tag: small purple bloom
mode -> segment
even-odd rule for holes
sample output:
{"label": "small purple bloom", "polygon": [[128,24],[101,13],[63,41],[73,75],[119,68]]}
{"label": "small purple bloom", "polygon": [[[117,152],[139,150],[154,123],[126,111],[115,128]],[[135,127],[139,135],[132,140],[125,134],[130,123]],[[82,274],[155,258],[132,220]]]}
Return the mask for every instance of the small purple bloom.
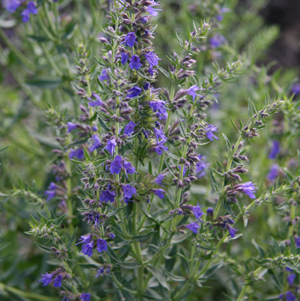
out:
{"label": "small purple bloom", "polygon": [[185,227],[195,233],[198,233],[198,231],[200,227],[198,223],[197,222],[193,222],[187,225],[185,225]]}
{"label": "small purple bloom", "polygon": [[116,140],[115,142],[115,138],[112,139],[107,142],[107,146],[103,149],[105,149],[112,155],[113,155],[115,148],[117,145]]}
{"label": "small purple bloom", "polygon": [[124,66],[127,62],[129,58],[129,55],[127,53],[123,52],[121,52],[121,64]]}
{"label": "small purple bloom", "polygon": [[85,235],[81,236],[81,241],[80,241],[76,244],[75,245],[81,244],[81,243],[85,244],[90,242],[92,239],[92,235],[90,234]]}
{"label": "small purple bloom", "polygon": [[152,52],[153,51],[149,51],[145,53],[145,57],[148,62],[149,62],[150,66],[157,66],[158,64],[158,60],[160,60],[156,53]]}
{"label": "small purple bloom", "polygon": [[110,189],[110,188],[109,186],[107,190],[103,190],[99,198],[100,203],[101,202],[106,202],[104,203],[110,202],[114,202],[115,198],[115,192]]}
{"label": "small purple bloom", "polygon": [[212,125],[208,125],[205,129],[206,130],[206,134],[207,138],[211,141],[213,141],[213,139],[214,137],[217,141],[218,139],[218,137],[214,135],[214,132],[218,133],[218,128],[216,126]]}
{"label": "small purple bloom", "polygon": [[149,88],[150,86],[150,85],[149,81],[148,83],[147,81],[143,87],[146,92]]}
{"label": "small purple bloom", "polygon": [[191,96],[192,96],[193,100],[194,101],[196,97],[197,96],[201,96],[195,92],[201,90],[205,90],[201,88],[196,85],[192,85],[194,86],[191,86],[188,90],[187,94]]}
{"label": "small purple bloom", "polygon": [[295,83],[297,84],[294,84],[291,91],[293,95],[294,94],[296,95],[300,94],[300,84],[299,83]]}
{"label": "small purple bloom", "polygon": [[279,141],[275,140],[271,142],[273,143],[273,144],[269,154],[269,159],[276,159],[277,156],[280,151],[280,145]]}
{"label": "small purple bloom", "polygon": [[4,0],[3,3],[4,8],[6,8],[6,10],[10,13],[14,13],[18,7],[22,4],[23,0]]}
{"label": "small purple bloom", "polygon": [[159,197],[160,199],[164,199],[164,197],[165,191],[162,189],[154,189],[151,191],[153,191],[155,195]]}
{"label": "small purple bloom", "polygon": [[22,21],[25,23],[29,21],[30,19],[30,14],[37,14],[38,11],[36,7],[35,8],[35,3],[33,1],[29,1],[31,2],[28,2],[27,7],[21,14],[22,18]]}
{"label": "small purple bloom", "polygon": [[70,148],[69,158],[72,159],[75,157],[77,157],[79,159],[83,159],[84,157],[84,153],[83,149],[79,148],[77,150],[71,149]]}
{"label": "small purple bloom", "polygon": [[81,293],[80,299],[84,301],[90,301],[91,299],[91,295],[88,293],[83,293],[82,295]]}
{"label": "small purple bloom", "polygon": [[134,32],[131,32],[126,35],[128,36],[126,36],[124,41],[126,46],[133,47],[136,41],[136,37]]}
{"label": "small purple bloom", "polygon": [[163,143],[162,145],[161,143],[157,145],[154,149],[154,150],[158,155],[162,155],[164,151],[168,150],[168,147],[163,145]]}
{"label": "small purple bloom", "polygon": [[247,195],[252,199],[255,199],[255,197],[254,193],[256,193],[257,187],[252,182],[248,181],[248,182],[240,184],[235,185],[234,188],[235,189],[242,192]]}
{"label": "small purple bloom", "polygon": [[212,216],[213,216],[214,210],[213,212],[213,208],[210,207],[206,210],[207,214],[207,215]]}
{"label": "small purple bloom", "polygon": [[135,194],[137,192],[134,186],[133,188],[132,186],[128,184],[124,186],[123,185],[123,189],[124,197],[125,197],[129,199],[131,199],[134,193]]}
{"label": "small purple bloom", "polygon": [[95,133],[92,137],[92,138],[94,141],[93,145],[89,148],[89,151],[92,152],[101,147],[102,147],[102,146],[99,136],[96,134]]}
{"label": "small purple bloom", "polygon": [[291,286],[292,286],[296,278],[296,274],[292,273],[293,274],[288,275],[287,279],[290,287]]}
{"label": "small purple bloom", "polygon": [[45,191],[45,195],[47,195],[47,199],[46,200],[47,202],[51,199],[55,197],[56,191],[56,184],[52,182],[51,182],[48,188],[49,189]]}
{"label": "small purple bloom", "polygon": [[162,9],[155,9],[152,7],[160,4],[154,4],[149,6],[146,8],[146,9],[150,15],[155,16],[159,15],[158,14],[158,11],[162,11]]}
{"label": "small purple bloom", "polygon": [[279,175],[280,170],[281,170],[278,164],[273,164],[270,169],[269,173],[267,177],[270,181],[272,181],[276,180]]}
{"label": "small purple bloom", "polygon": [[90,258],[93,254],[94,243],[93,240],[88,243],[82,245],[82,251],[81,251],[84,255],[88,255]]}
{"label": "small purple bloom", "polygon": [[98,131],[98,127],[97,126],[93,126],[92,129],[94,131]]}
{"label": "small purple bloom", "polygon": [[160,141],[159,139],[160,139],[165,142],[162,143],[165,143],[168,138],[165,136],[164,131],[160,129],[154,128],[154,130],[153,128],[156,139],[157,143],[161,142]]}
{"label": "small purple bloom", "polygon": [[126,174],[132,174],[137,173],[135,169],[130,162],[129,162],[125,160],[124,160],[123,164],[125,171]]}
{"label": "small purple bloom", "polygon": [[106,234],[107,237],[112,240],[116,238],[114,237],[116,237],[114,233],[110,233]]}
{"label": "small purple bloom", "polygon": [[148,72],[152,77],[154,75],[154,71],[152,66],[150,66],[148,70]]}
{"label": "small purple bloom", "polygon": [[239,230],[233,228],[228,225],[227,224],[227,228],[229,233],[232,238],[233,238],[236,236],[236,232]]}
{"label": "small purple bloom", "polygon": [[222,44],[226,43],[226,39],[222,35],[218,34],[213,37],[209,39],[210,44],[212,49],[220,47]]}
{"label": "small purple bloom", "polygon": [[201,216],[202,217],[204,213],[202,212],[201,207],[202,207],[204,206],[200,206],[198,202],[197,206],[193,206],[192,211],[197,220],[202,222]]}
{"label": "small purple bloom", "polygon": [[107,69],[103,69],[102,73],[100,73],[102,74],[98,76],[98,79],[101,81],[107,80],[107,82],[109,81],[109,77]]}
{"label": "small purple bloom", "polygon": [[69,133],[77,128],[77,125],[75,123],[69,122],[67,123],[68,127],[68,133]]}
{"label": "small purple bloom", "polygon": [[[99,106],[103,106],[103,102],[101,100],[99,95],[94,92],[93,91],[91,98],[89,98],[87,99],[91,101],[87,104],[92,107]],[[93,100],[92,97],[96,99],[96,101]]]}
{"label": "small purple bloom", "polygon": [[296,299],[295,295],[290,291],[287,291],[285,297],[286,297],[286,301],[295,301]]}
{"label": "small purple bloom", "polygon": [[130,136],[134,131],[134,129],[136,125],[133,121],[131,121],[125,126],[124,133],[125,135]]}
{"label": "small purple bloom", "polygon": [[199,179],[200,178],[206,175],[206,173],[205,172],[209,165],[206,160],[206,157],[202,155],[198,155],[198,157],[200,161],[196,163],[196,175]]}
{"label": "small purple bloom", "polygon": [[98,239],[97,242],[97,251],[100,253],[104,251],[105,253],[107,250],[107,244],[106,240],[100,239]]}
{"label": "small purple bloom", "polygon": [[129,65],[132,70],[134,69],[138,70],[143,65],[140,63],[140,59],[137,55],[133,55],[131,58],[130,63]]}
{"label": "small purple bloom", "polygon": [[53,286],[56,287],[61,287],[61,284],[63,279],[61,275],[59,275],[54,279]]}
{"label": "small purple bloom", "polygon": [[159,185],[162,186],[163,186],[162,183],[163,185],[162,181],[164,180],[165,175],[163,174],[159,174],[155,180],[154,182]]}
{"label": "small purple bloom", "polygon": [[43,286],[47,286],[48,285],[52,282],[53,274],[48,274],[47,272],[43,275],[41,275],[42,279],[38,280],[38,282],[42,282],[43,284]]}
{"label": "small purple bloom", "polygon": [[142,91],[142,89],[140,87],[136,86],[135,86],[128,91],[129,92],[130,92],[127,96],[127,97],[132,98],[137,97]]}
{"label": "small purple bloom", "polygon": [[157,112],[156,116],[161,120],[164,119],[166,119],[166,112],[165,101],[161,100],[157,100],[159,101],[150,101],[149,104],[150,108],[154,111],[152,112]]}
{"label": "small purple bloom", "polygon": [[112,162],[110,166],[110,170],[111,174],[119,174],[122,168],[122,160],[121,156],[116,156],[113,162]]}

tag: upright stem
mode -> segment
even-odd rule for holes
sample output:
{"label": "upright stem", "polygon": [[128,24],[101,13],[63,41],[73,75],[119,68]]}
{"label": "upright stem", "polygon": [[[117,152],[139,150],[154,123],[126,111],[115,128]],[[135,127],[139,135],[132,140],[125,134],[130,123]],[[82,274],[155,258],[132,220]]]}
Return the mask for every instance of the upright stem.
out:
{"label": "upright stem", "polygon": [[245,285],[244,286],[237,299],[237,301],[241,301],[243,298],[245,294],[248,287],[249,286]]}

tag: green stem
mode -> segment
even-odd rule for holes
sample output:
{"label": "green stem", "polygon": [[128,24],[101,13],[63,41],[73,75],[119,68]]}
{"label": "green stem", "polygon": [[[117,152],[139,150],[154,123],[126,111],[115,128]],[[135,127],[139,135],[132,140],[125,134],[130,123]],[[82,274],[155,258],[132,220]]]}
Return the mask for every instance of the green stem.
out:
{"label": "green stem", "polygon": [[244,286],[237,299],[237,301],[241,301],[243,298],[245,294],[248,287],[249,286],[245,285]]}
{"label": "green stem", "polygon": [[1,27],[0,29],[0,36],[8,47],[18,58],[22,63],[30,69],[34,71],[35,70],[35,66],[31,61],[27,59],[27,57],[23,55],[9,39],[2,29]]}
{"label": "green stem", "polygon": [[27,298],[33,301],[56,301],[57,299],[58,298],[54,298],[37,294],[31,292],[27,292],[7,285],[3,283],[0,283],[0,289],[4,291],[5,292],[11,293],[17,295],[21,297]]}

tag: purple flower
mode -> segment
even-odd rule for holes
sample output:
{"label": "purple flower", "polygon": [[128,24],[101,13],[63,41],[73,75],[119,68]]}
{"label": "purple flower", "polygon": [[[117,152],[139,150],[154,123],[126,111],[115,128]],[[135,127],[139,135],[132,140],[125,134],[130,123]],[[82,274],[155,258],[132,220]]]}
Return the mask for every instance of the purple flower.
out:
{"label": "purple flower", "polygon": [[151,190],[153,191],[155,195],[162,199],[164,199],[164,197],[165,191],[162,189],[155,189]]}
{"label": "purple flower", "polygon": [[117,142],[116,144],[115,138],[112,139],[107,142],[107,146],[103,149],[107,149],[108,152],[112,155],[113,155],[116,145],[117,147]]}
{"label": "purple flower", "polygon": [[82,245],[82,251],[81,251],[84,255],[88,255],[90,258],[93,254],[94,243],[93,240],[88,243]]}
{"label": "purple flower", "polygon": [[162,155],[164,151],[168,150],[168,147],[163,145],[163,144],[160,143],[163,142],[164,144],[164,141],[161,141],[154,149],[154,150],[158,155]]}
{"label": "purple flower", "polygon": [[46,200],[47,202],[51,199],[55,197],[56,191],[56,184],[52,182],[51,182],[48,188],[49,189],[45,191],[45,195],[47,195],[47,199]]}
{"label": "purple flower", "polygon": [[80,241],[76,244],[75,245],[81,244],[81,243],[85,244],[91,242],[92,238],[92,235],[90,234],[85,235],[81,236],[81,241]]}
{"label": "purple flower", "polygon": [[165,175],[163,174],[159,174],[155,180],[154,183],[159,184],[157,185],[163,186],[162,183],[163,185],[162,181],[164,180]]}
{"label": "purple flower", "polygon": [[129,65],[132,70],[134,69],[138,70],[143,65],[140,63],[140,59],[137,55],[133,55],[131,58],[130,63]]}
{"label": "purple flower", "polygon": [[61,284],[63,279],[61,275],[59,275],[54,279],[53,286],[56,287],[61,287]]}
{"label": "purple flower", "polygon": [[10,13],[14,13],[18,7],[22,4],[23,0],[4,0],[3,3],[4,8],[6,8],[6,10]]}
{"label": "purple flower", "polygon": [[35,3],[33,1],[29,1],[31,2],[28,2],[27,7],[21,14],[22,18],[22,20],[24,23],[28,22],[30,18],[30,14],[37,14],[38,11],[36,7],[35,8]]}
{"label": "purple flower", "polygon": [[121,64],[124,66],[128,60],[129,59],[129,55],[127,53],[123,52],[121,52]]}
{"label": "purple flower", "polygon": [[218,34],[213,37],[209,39],[210,44],[212,49],[220,47],[222,44],[226,43],[226,39],[222,35]]}
{"label": "purple flower", "polygon": [[68,133],[69,133],[77,128],[77,125],[71,122],[69,122],[67,123],[68,127]]}
{"label": "purple flower", "polygon": [[84,301],[90,301],[91,299],[91,295],[88,293],[83,293],[82,295],[81,293],[80,299]]}
{"label": "purple flower", "polygon": [[185,227],[195,233],[198,233],[198,231],[200,227],[198,223],[197,222],[193,222],[187,225],[185,225]]}
{"label": "purple flower", "polygon": [[290,291],[287,291],[285,295],[286,299],[286,301],[295,301],[296,299],[295,295]]}
{"label": "purple flower", "polygon": [[107,250],[107,244],[106,240],[100,239],[98,239],[97,242],[97,250],[100,254],[102,251],[106,252]]}
{"label": "purple flower", "polygon": [[112,240],[116,238],[114,237],[116,237],[114,233],[110,233],[106,234],[107,237]]}
{"label": "purple flower", "polygon": [[77,150],[71,149],[70,148],[69,158],[72,159],[75,157],[77,157],[79,159],[83,159],[84,157],[84,153],[83,149],[79,148]]}
{"label": "purple flower", "polygon": [[142,89],[140,87],[136,86],[135,86],[128,91],[129,92],[130,92],[127,96],[127,97],[132,98],[137,97],[142,91]]}
{"label": "purple flower", "polygon": [[152,52],[153,51],[149,51],[145,53],[145,58],[146,58],[150,65],[150,66],[154,67],[152,66],[157,66],[158,64],[158,60],[160,60],[156,53]]}
{"label": "purple flower", "polygon": [[126,36],[124,41],[126,46],[133,47],[136,41],[136,37],[134,32],[131,32],[126,35],[128,36]]}
{"label": "purple flower", "polygon": [[248,182],[240,184],[235,185],[234,188],[235,189],[238,191],[242,192],[247,195],[252,199],[255,199],[255,197],[254,193],[256,193],[257,187],[252,182],[248,181]]}
{"label": "purple flower", "polygon": [[152,112],[157,112],[156,116],[161,120],[167,118],[166,113],[165,101],[161,100],[157,100],[159,101],[150,101],[149,104],[150,108],[154,111]]}
{"label": "purple flower", "polygon": [[130,162],[129,162],[125,160],[124,160],[123,164],[125,171],[126,174],[132,174],[137,173],[135,169]]}
{"label": "purple flower", "polygon": [[122,160],[121,156],[116,156],[113,162],[112,162],[110,166],[110,170],[111,174],[119,174],[122,168]]}
{"label": "purple flower", "polygon": [[294,94],[296,95],[300,94],[300,84],[299,83],[295,83],[297,84],[294,84],[291,91],[293,95]]}
{"label": "purple flower", "polygon": [[[87,104],[92,107],[99,106],[103,106],[103,102],[101,100],[99,95],[94,92],[93,91],[91,98],[89,98],[87,99],[91,101]],[[92,98],[93,96],[96,100],[95,102]]]}
{"label": "purple flower", "polygon": [[211,125],[209,125],[205,128],[206,132],[207,139],[208,138],[210,141],[214,141],[213,140],[214,137],[217,141],[218,139],[218,137],[213,134],[214,132],[218,133],[218,128],[216,126],[209,124]]}
{"label": "purple flower", "polygon": [[300,237],[295,237],[295,240],[296,248],[299,248],[300,246]]}
{"label": "purple flower", "polygon": [[150,15],[155,16],[159,15],[158,14],[158,11],[162,11],[162,9],[155,9],[152,7],[160,4],[154,4],[149,6],[146,8],[146,9]]}
{"label": "purple flower", "polygon": [[124,201],[127,205],[129,201],[131,201],[132,196],[137,192],[135,188],[128,184],[124,186],[123,187],[124,197]]}
{"label": "purple flower", "polygon": [[287,280],[289,284],[289,286],[292,286],[296,278],[296,274],[292,273],[293,274],[288,275]]}
{"label": "purple flower", "polygon": [[147,81],[143,87],[146,92],[149,88],[150,86],[150,85],[149,81],[148,83]]}
{"label": "purple flower", "polygon": [[100,268],[97,272],[96,276],[94,277],[104,276],[108,274],[110,274],[111,270],[110,272],[110,267],[107,266],[106,268],[104,267]]}
{"label": "purple flower", "polygon": [[136,125],[133,121],[131,121],[125,126],[124,133],[125,135],[130,136],[134,131],[134,129]]}
{"label": "purple flower", "polygon": [[93,126],[92,129],[94,131],[98,131],[98,127],[97,126]]}
{"label": "purple flower", "polygon": [[193,206],[192,211],[197,220],[202,222],[201,216],[202,217],[204,213],[202,212],[201,207],[202,207],[204,206],[199,206],[199,202],[197,205],[198,206]]}
{"label": "purple flower", "polygon": [[269,154],[269,159],[276,159],[277,154],[280,152],[280,145],[279,141],[275,140],[271,142],[273,143],[273,144]]}
{"label": "purple flower", "polygon": [[165,142],[162,143],[165,143],[168,138],[165,136],[164,131],[160,129],[154,128],[154,130],[153,128],[156,139],[157,143],[161,142],[158,140],[160,139]]}
{"label": "purple flower", "polygon": [[206,211],[208,216],[213,216],[214,210],[213,212],[213,208],[209,207]]}
{"label": "purple flower", "polygon": [[233,238],[237,235],[235,235],[238,230],[233,228],[228,225],[227,224],[227,228],[229,233],[232,238]]}
{"label": "purple flower", "polygon": [[89,151],[92,152],[101,147],[102,147],[102,146],[99,136],[96,134],[95,133],[92,137],[92,138],[94,141],[93,145],[89,148]]}
{"label": "purple flower", "polygon": [[43,284],[43,286],[47,286],[48,285],[52,282],[53,274],[48,274],[47,272],[43,275],[41,275],[42,279],[38,280],[38,282],[42,282]]}
{"label": "purple flower", "polygon": [[125,197],[129,199],[131,199],[134,193],[135,194],[137,192],[135,188],[128,184],[124,186],[123,185],[123,189],[124,197]]}
{"label": "purple flower", "polygon": [[148,70],[148,72],[152,77],[154,75],[154,71],[152,66],[150,66]]}
{"label": "purple flower", "polygon": [[276,180],[279,175],[280,169],[279,165],[277,164],[273,164],[270,169],[269,173],[267,177],[270,181],[272,181]]}
{"label": "purple flower", "polygon": [[193,97],[193,101],[194,101],[196,96],[201,96],[195,92],[197,91],[202,90],[205,90],[201,88],[196,85],[192,85],[194,86],[191,86],[188,90],[187,94]]}
{"label": "purple flower", "polygon": [[199,179],[200,178],[206,175],[206,173],[205,172],[209,165],[206,160],[206,157],[202,155],[198,155],[198,157],[200,161],[196,163],[196,175]]}
{"label": "purple flower", "polygon": [[107,190],[103,190],[99,198],[100,203],[101,202],[106,202],[104,203],[110,202],[114,202],[115,198],[115,192],[110,189],[110,188],[109,186]]}
{"label": "purple flower", "polygon": [[101,81],[107,80],[107,82],[109,81],[109,77],[107,69],[103,69],[102,73],[100,73],[102,74],[98,76],[98,79]]}

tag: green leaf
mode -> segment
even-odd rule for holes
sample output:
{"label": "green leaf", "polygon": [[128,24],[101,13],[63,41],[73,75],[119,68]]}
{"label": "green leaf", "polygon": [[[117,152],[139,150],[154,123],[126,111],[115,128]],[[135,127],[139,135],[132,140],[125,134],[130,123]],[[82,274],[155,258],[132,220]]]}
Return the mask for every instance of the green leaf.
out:
{"label": "green leaf", "polygon": [[158,281],[158,283],[168,290],[170,290],[165,276],[160,269],[157,268],[150,264],[145,267],[153,274],[153,275]]}
{"label": "green leaf", "polygon": [[100,116],[98,114],[98,121],[100,125],[105,131],[109,132],[110,130],[103,120],[102,120]]}
{"label": "green leaf", "polygon": [[143,242],[147,241],[149,239],[153,236],[155,232],[156,232],[158,231],[154,231],[143,235],[139,235],[132,238],[134,241]]}
{"label": "green leaf", "polygon": [[163,271],[167,277],[171,279],[172,281],[179,282],[183,282],[187,281],[187,278],[186,277],[182,277],[174,275],[165,269],[163,269]]}
{"label": "green leaf", "polygon": [[252,241],[252,242],[258,251],[260,255],[261,260],[262,259],[265,258],[265,253],[261,246],[257,243],[256,242],[253,238]]}
{"label": "green leaf", "polygon": [[37,243],[35,243],[38,248],[45,252],[49,253],[53,253],[51,249],[45,246],[41,245]]}
{"label": "green leaf", "polygon": [[44,36],[31,35],[27,35],[27,37],[37,42],[41,43],[50,41],[50,39],[48,37]]}
{"label": "green leaf", "polygon": [[53,78],[49,79],[45,78],[40,78],[38,79],[34,79],[26,82],[27,85],[36,87],[42,89],[54,89],[58,87],[59,87],[62,82],[62,79],[60,78]]}
{"label": "green leaf", "polygon": [[107,255],[112,259],[115,261],[118,261],[116,262],[121,263],[121,261],[119,257],[117,256],[113,250],[110,245],[107,245]]}

